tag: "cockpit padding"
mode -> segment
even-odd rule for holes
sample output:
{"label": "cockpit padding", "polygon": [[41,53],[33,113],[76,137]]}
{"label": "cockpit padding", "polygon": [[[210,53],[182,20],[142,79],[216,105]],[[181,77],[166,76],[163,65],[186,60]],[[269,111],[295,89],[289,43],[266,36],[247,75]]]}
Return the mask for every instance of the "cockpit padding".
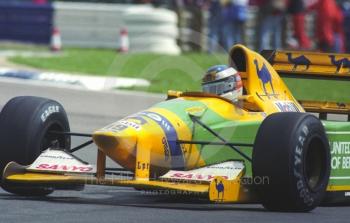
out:
{"label": "cockpit padding", "polygon": [[229,60],[230,65],[234,67],[240,72],[246,72],[246,57],[244,52],[242,48],[238,47],[233,49],[230,53],[230,62]]}

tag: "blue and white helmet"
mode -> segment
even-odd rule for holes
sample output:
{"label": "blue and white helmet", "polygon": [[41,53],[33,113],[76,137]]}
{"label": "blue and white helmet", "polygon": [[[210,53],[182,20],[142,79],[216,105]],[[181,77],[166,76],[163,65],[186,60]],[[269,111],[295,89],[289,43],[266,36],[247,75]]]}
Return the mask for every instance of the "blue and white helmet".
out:
{"label": "blue and white helmet", "polygon": [[215,65],[217,66],[210,67],[207,71],[205,75],[202,80],[202,86],[203,92],[214,94],[216,94],[220,96],[228,99],[234,102],[238,101],[238,97],[242,95],[243,91],[243,87],[241,78],[239,74],[233,67],[229,67],[226,65]]}

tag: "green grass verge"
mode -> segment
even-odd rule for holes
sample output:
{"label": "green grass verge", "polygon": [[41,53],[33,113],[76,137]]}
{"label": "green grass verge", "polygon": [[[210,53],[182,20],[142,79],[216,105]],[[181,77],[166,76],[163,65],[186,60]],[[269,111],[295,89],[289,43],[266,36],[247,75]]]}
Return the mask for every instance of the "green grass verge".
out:
{"label": "green grass verge", "polygon": [[180,56],[176,56],[153,54],[119,54],[112,50],[96,49],[65,49],[63,53],[53,57],[14,57],[9,60],[13,62],[26,65],[37,68],[57,71],[88,74],[108,76],[130,77],[143,78],[151,81],[151,86],[147,88],[134,88],[131,90],[140,90],[152,92],[163,93],[170,89],[185,91],[188,90],[199,90],[201,79],[204,73],[210,66],[218,64],[227,64],[227,56],[223,54],[213,55],[194,53],[185,54]]}
{"label": "green grass verge", "polygon": [[[76,49],[70,48],[65,49],[63,53],[53,57],[14,57],[9,59],[13,62],[38,68],[56,71],[90,74],[96,75],[111,76],[144,78],[151,82],[151,86],[144,88],[136,87],[127,89],[134,90],[145,91],[159,93],[165,93],[170,89],[184,91],[193,91],[200,90],[201,79],[205,71],[211,66],[217,64],[227,64],[227,55],[222,54],[218,55],[213,55],[194,53],[185,54],[180,56],[174,56],[154,54],[117,54],[114,50],[98,49]],[[312,79],[302,79],[284,78],[285,81],[297,99],[309,100],[350,102],[350,89],[348,86],[348,81],[322,80]],[[29,47],[30,51],[36,47]],[[40,52],[43,49],[39,48]]]}
{"label": "green grass verge", "polygon": [[341,80],[330,80],[310,79],[302,78],[298,79],[294,78],[283,78],[289,88],[292,92],[295,98],[299,100],[322,101],[341,102],[346,103],[350,103],[350,89],[349,85],[350,83],[347,79]]}
{"label": "green grass verge", "polygon": [[23,51],[39,51],[39,52],[48,50],[48,46],[45,45],[35,44],[22,43],[6,41],[0,41],[0,50],[6,50]]}

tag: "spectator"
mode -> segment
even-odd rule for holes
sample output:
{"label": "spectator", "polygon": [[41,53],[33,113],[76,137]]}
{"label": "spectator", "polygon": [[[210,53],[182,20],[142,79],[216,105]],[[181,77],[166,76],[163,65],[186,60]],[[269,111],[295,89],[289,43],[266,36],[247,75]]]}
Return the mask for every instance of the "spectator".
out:
{"label": "spectator", "polygon": [[343,15],[340,9],[336,4],[335,0],[319,0],[314,4],[310,6],[309,10],[315,10],[317,15],[316,24],[316,36],[318,40],[319,49],[325,52],[342,52],[344,47],[344,38],[343,19],[344,21]]}
{"label": "spectator", "polygon": [[344,18],[344,41],[345,45],[344,47],[346,52],[349,53],[350,53],[350,2],[349,0],[342,2],[342,7]]}
{"label": "spectator", "polygon": [[203,25],[203,15],[202,11],[204,4],[204,0],[184,0],[184,5],[185,7],[191,15],[190,23],[189,26],[191,30],[191,40],[189,44],[192,51],[200,51],[201,49],[201,36]]}
{"label": "spectator", "polygon": [[226,1],[223,10],[224,37],[224,41],[225,47],[228,51],[232,46],[233,45],[239,43],[243,43],[244,30],[244,26],[247,19],[248,2],[250,1],[246,0],[232,0],[230,1]]}
{"label": "spectator", "polygon": [[344,38],[345,40],[344,33],[344,16],[342,11],[341,8],[337,7],[335,9],[337,12],[334,17],[333,23],[334,33],[334,52],[341,53],[345,52],[345,47]]}
{"label": "spectator", "polygon": [[209,18],[208,22],[209,34],[209,39],[208,43],[209,45],[208,49],[209,53],[213,53],[213,52],[217,51],[220,38],[222,35],[222,27],[221,29],[222,23],[222,8],[219,0],[213,0],[209,2]]}
{"label": "spectator", "polygon": [[260,4],[259,11],[258,21],[260,21],[259,28],[259,34],[258,38],[259,44],[259,50],[268,49],[271,47],[274,49],[280,49],[282,46],[282,24],[285,14],[287,7],[287,0],[262,0],[258,3]]}
{"label": "spectator", "polygon": [[315,10],[317,18],[316,21],[316,35],[318,42],[320,50],[327,52],[341,52],[344,44],[342,43],[343,39],[343,16],[339,8],[334,0],[320,0],[314,4],[310,6],[310,10]]}
{"label": "spectator", "polygon": [[304,1],[302,0],[293,0],[289,2],[288,12],[292,15],[293,33],[294,37],[297,39],[298,43],[298,47],[301,49],[310,49],[311,47],[311,43],[305,31],[305,8]]}

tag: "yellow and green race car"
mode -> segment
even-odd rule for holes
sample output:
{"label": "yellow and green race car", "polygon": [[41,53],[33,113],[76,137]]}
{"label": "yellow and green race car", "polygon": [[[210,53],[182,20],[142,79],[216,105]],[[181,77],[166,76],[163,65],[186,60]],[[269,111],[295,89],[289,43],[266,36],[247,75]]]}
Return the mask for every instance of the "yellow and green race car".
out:
{"label": "yellow and green race car", "polygon": [[[348,64],[349,55],[301,52],[265,51],[259,54],[241,45],[235,45],[229,53],[229,63],[237,69],[243,78],[244,93],[237,104],[216,95],[198,92],[184,92],[169,91],[167,100],[157,104],[148,109],[129,116],[89,134],[71,132],[66,114],[62,105],[53,100],[26,96],[13,98],[3,108],[0,115],[0,168],[2,175],[1,187],[5,190],[14,194],[44,196],[60,189],[80,190],[85,184],[135,187],[140,190],[166,191],[168,195],[201,197],[217,203],[260,203],[270,211],[310,211],[322,203],[336,203],[348,201],[350,196],[350,122],[327,121],[327,113],[350,114],[346,96],[321,88],[331,83],[336,91],[345,88],[350,75]],[[88,164],[72,153],[93,143],[98,147],[96,165]],[[71,136],[89,137],[89,141],[72,149],[70,145]],[[106,167],[106,156],[116,162],[121,168]],[[321,113],[319,118],[307,112]],[[294,90],[292,94],[285,82]]]}

